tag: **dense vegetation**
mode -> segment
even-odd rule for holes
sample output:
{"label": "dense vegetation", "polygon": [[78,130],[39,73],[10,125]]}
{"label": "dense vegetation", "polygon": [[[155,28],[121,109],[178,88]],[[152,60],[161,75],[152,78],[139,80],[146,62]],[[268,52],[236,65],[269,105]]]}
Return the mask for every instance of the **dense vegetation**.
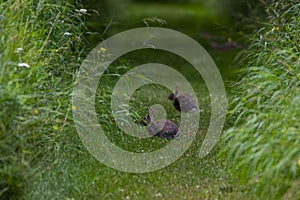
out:
{"label": "dense vegetation", "polygon": [[[198,149],[206,131],[210,116],[208,92],[203,81],[191,70],[187,70],[188,64],[184,61],[162,52],[147,52],[156,61],[171,65],[190,79],[192,86],[199,91],[198,96],[204,117],[200,118],[202,126],[196,140],[183,157],[168,167],[152,173],[142,174],[130,174],[117,171],[101,164],[92,157],[84,147],[77,134],[72,119],[72,115],[71,96],[77,71],[82,61],[89,51],[87,47],[94,46],[86,38],[101,40],[103,35],[87,30],[86,24],[90,25],[93,21],[85,22],[90,16],[101,19],[101,33],[105,35],[111,26],[125,28],[108,17],[113,10],[99,12],[91,9],[85,10],[80,2],[64,0],[55,2],[48,0],[39,1],[29,0],[0,0],[0,199],[151,199],[184,199],[299,199],[300,175],[300,129],[299,125],[300,87],[300,60],[299,56],[300,36],[300,4],[297,0],[263,1],[266,13],[261,15],[261,4],[254,4],[249,1],[252,8],[258,8],[252,13],[247,10],[246,15],[252,18],[251,14],[262,17],[267,14],[267,19],[261,18],[259,24],[252,22],[246,28],[255,32],[250,36],[250,46],[237,57],[242,68],[239,73],[240,80],[231,86],[230,107],[225,131],[219,144],[209,156],[201,160],[197,159]],[[99,84],[96,97],[97,107],[99,121],[107,132],[111,140],[123,148],[139,152],[141,147],[146,147],[150,150],[164,145],[165,141],[150,140],[142,144],[133,139],[129,140],[115,125],[110,110],[110,91],[120,75],[146,59],[139,55],[132,54],[117,61],[103,77],[104,85]],[[162,95],[150,98],[162,91],[167,94],[167,89],[149,85],[135,94],[131,111],[132,117],[138,121],[147,111],[147,106],[160,102],[172,111],[172,106]],[[210,50],[225,77],[231,68],[232,53],[221,53]],[[193,16],[188,19],[196,21],[185,25],[184,29],[199,21],[217,20],[218,16],[213,16],[193,6],[185,6],[192,13],[202,12],[200,16]],[[177,112],[168,115],[175,121],[180,119]],[[140,11],[141,5],[131,6],[131,11]],[[103,7],[107,9],[112,5],[103,0]],[[199,29],[208,26],[199,23]],[[225,1],[236,5],[234,0]],[[165,3],[162,10],[167,10]],[[178,10],[180,5],[173,6]]]}
{"label": "dense vegetation", "polygon": [[298,108],[300,104],[300,33],[300,4],[295,1],[279,1],[273,3],[267,7],[268,18],[264,25],[252,38],[251,46],[240,57],[244,57],[241,62],[245,65],[241,80],[234,84],[231,100],[230,120],[233,120],[232,128],[228,129],[223,136],[223,142],[225,142],[224,155],[228,155],[228,159],[235,162],[234,169],[238,176],[245,181],[250,181],[258,194],[263,195],[271,195],[270,191],[274,194],[274,198],[278,198],[292,185],[290,192],[297,192],[298,198],[300,194],[297,190],[300,186],[299,178],[300,166],[299,160],[300,158],[300,126],[299,121],[300,117],[300,113]]}
{"label": "dense vegetation", "polygon": [[76,4],[65,1],[60,1],[54,5],[51,1],[17,1],[0,1],[0,73],[0,147],[0,193],[1,199],[8,199],[21,198],[28,186],[32,184],[31,179],[36,172],[46,166],[36,165],[49,151],[55,154],[60,143],[60,131],[64,126],[68,126],[69,119],[71,86],[78,67],[80,63],[80,55],[84,48],[81,35],[84,25],[80,17],[82,13],[75,8]]}

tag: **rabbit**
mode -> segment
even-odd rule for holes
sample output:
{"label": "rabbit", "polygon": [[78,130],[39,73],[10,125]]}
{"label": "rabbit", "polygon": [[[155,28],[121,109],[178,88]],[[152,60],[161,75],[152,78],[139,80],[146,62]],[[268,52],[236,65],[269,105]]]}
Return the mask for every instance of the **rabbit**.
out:
{"label": "rabbit", "polygon": [[153,118],[155,113],[155,109],[154,108],[150,108],[149,110],[149,114],[145,116],[143,120],[141,121],[142,125],[147,126],[147,130],[150,135],[153,136],[154,136],[167,139],[174,139],[180,136],[180,132],[177,126],[174,122],[167,120],[162,119],[153,121]]}
{"label": "rabbit", "polygon": [[183,94],[179,95],[179,86],[176,86],[176,91],[171,93],[168,98],[169,100],[173,101],[173,104],[176,109],[181,112],[194,112],[198,111],[198,106],[196,100],[189,94]]}

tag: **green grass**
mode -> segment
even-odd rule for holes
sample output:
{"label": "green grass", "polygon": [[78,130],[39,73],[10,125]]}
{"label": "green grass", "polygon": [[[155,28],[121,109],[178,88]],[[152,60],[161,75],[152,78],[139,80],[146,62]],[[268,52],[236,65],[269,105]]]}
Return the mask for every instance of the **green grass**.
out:
{"label": "green grass", "polygon": [[[283,38],[289,30],[297,38],[296,24],[273,24],[262,31],[279,50],[274,52],[271,47],[266,53],[261,41],[255,42],[247,54],[251,65],[251,60],[258,60],[254,63],[257,68],[251,68],[237,89],[247,92],[246,88],[254,82],[272,81],[269,90],[282,89],[286,83],[293,88],[293,92],[287,89],[282,93],[274,93],[285,98],[278,98],[270,91],[271,98],[270,102],[276,102],[286,111],[275,115],[275,108],[262,104],[264,114],[272,119],[275,130],[290,130],[287,138],[270,131],[270,135],[275,134],[274,143],[257,143],[257,145],[277,145],[276,140],[285,142],[286,146],[276,146],[278,150],[274,158],[281,161],[279,167],[273,167],[277,160],[272,161],[262,152],[261,157],[257,157],[258,161],[264,160],[259,167],[260,171],[266,170],[269,162],[271,167],[266,176],[256,173],[256,166],[250,155],[238,164],[242,172],[230,171],[228,167],[232,160],[239,160],[240,155],[247,155],[247,152],[236,153],[232,140],[223,150],[231,156],[227,161],[225,156],[217,157],[218,152],[223,146],[217,145],[208,157],[198,160],[198,152],[209,123],[210,112],[208,91],[201,77],[186,61],[166,52],[151,50],[146,50],[125,55],[112,65],[99,82],[96,98],[96,109],[99,122],[103,127],[108,137],[120,147],[133,151],[152,150],[164,145],[168,142],[154,138],[142,142],[123,134],[114,122],[110,107],[110,95],[118,77],[113,75],[122,75],[135,66],[148,61],[162,63],[173,67],[187,77],[197,94],[201,109],[200,124],[196,139],[184,155],[170,166],[151,173],[136,174],[117,171],[100,163],[87,151],[76,132],[72,117],[71,95],[78,69],[87,52],[85,37],[85,15],[77,10],[83,7],[76,2],[60,1],[55,4],[47,0],[37,2],[33,1],[8,0],[0,2],[0,95],[0,199],[189,199],[258,199],[262,197],[268,198],[267,194],[257,192],[264,182],[255,182],[257,177],[277,177],[272,181],[279,181],[276,186],[281,195],[293,184],[285,196],[292,196],[298,185],[297,152],[292,151],[297,143],[293,130],[298,134],[299,127],[292,128],[299,118],[297,110],[292,108],[299,106],[297,85],[299,71],[292,67],[299,55],[293,45],[284,40],[276,41],[276,37],[271,37],[271,26],[281,26],[278,32]],[[141,12],[141,4],[133,4],[128,12],[135,13],[133,27],[143,25],[142,18],[155,16],[166,19],[168,27],[183,31],[199,41],[198,32],[205,28],[213,33],[223,34],[223,31],[215,31],[210,24],[202,23],[204,18],[208,21],[222,21],[216,13],[208,15],[202,7],[149,4],[147,9]],[[166,98],[170,91],[156,85],[150,85],[142,88],[134,94],[134,98],[130,103],[132,116],[137,123],[146,113],[149,106],[158,103],[164,105],[168,112],[168,117],[178,123],[179,115]],[[233,90],[235,101],[241,103],[237,109],[241,109],[245,115],[241,121],[236,121],[236,129],[229,129],[224,139],[241,141],[233,137],[237,131],[244,131],[246,136],[252,136],[256,127],[254,115],[246,111],[254,109],[257,104],[268,100],[268,96],[257,89],[255,93],[244,96]],[[215,52],[209,49],[226,80],[234,80],[231,70],[237,68],[231,65],[233,57],[237,52]],[[287,68],[272,63],[273,58],[279,59]],[[285,117],[291,120],[283,127],[279,117]],[[290,51],[278,51],[288,43]],[[31,68],[17,66],[21,63],[27,63]],[[278,71],[266,67],[262,70],[261,66],[274,66]],[[248,143],[242,143],[251,150],[250,138]],[[249,95],[256,101],[245,101]],[[286,17],[294,15],[290,11],[285,13]],[[250,119],[246,125],[242,123],[244,119]],[[270,141],[261,134],[262,141]],[[285,72],[283,77],[279,76],[280,72]],[[274,190],[267,187],[266,192]],[[265,131],[258,129],[257,134]],[[266,55],[277,56],[265,58]],[[88,10],[88,14],[95,13]]]}
{"label": "green grass", "polygon": [[[226,170],[226,163],[216,157],[214,152],[207,158],[200,160],[197,156],[199,149],[209,122],[209,102],[207,90],[203,82],[199,85],[199,77],[197,76],[191,79],[191,83],[198,89],[198,97],[201,101],[200,107],[204,109],[201,121],[202,126],[199,131],[197,138],[188,151],[181,158],[171,165],[158,171],[150,173],[138,174],[120,172],[105,166],[97,161],[87,151],[81,142],[73,126],[69,126],[68,129],[64,129],[64,135],[59,138],[60,143],[56,145],[56,149],[55,154],[44,155],[44,159],[40,164],[45,167],[40,170],[35,177],[35,183],[29,187],[30,192],[28,198],[32,195],[46,200],[50,197],[55,199],[66,198],[84,199],[88,198],[95,199],[99,198],[118,199],[147,199],[152,198],[156,199],[183,198],[193,199],[220,198],[236,199],[245,198],[255,198],[246,188],[237,186],[237,182]],[[108,136],[115,144],[125,149],[132,151],[151,151],[167,143],[156,138],[143,142],[121,134],[121,132],[114,122],[110,110],[110,100],[111,88],[119,78],[110,75],[115,74],[123,74],[133,66],[127,62],[117,63],[110,68],[110,72],[103,75],[99,83],[95,102],[103,101],[96,105],[96,109],[100,123]],[[131,100],[131,105],[137,113],[136,120],[140,119],[146,112],[148,106],[157,103],[165,104],[168,111],[168,116],[173,120],[178,120],[178,114],[170,104],[166,98],[170,91],[154,85],[142,87],[134,96],[136,100]],[[173,66],[188,77],[194,77],[190,75],[195,72],[184,70],[189,66],[183,60],[172,58],[170,54],[155,53],[151,52],[152,56],[156,58],[156,60]],[[127,55],[135,60],[137,64],[144,61],[144,58],[138,59],[142,55],[138,54]],[[124,65],[127,69],[118,70],[114,67],[120,64]]]}
{"label": "green grass", "polygon": [[[81,32],[84,27],[80,14],[73,5],[65,2],[54,4],[45,0],[37,4],[32,1],[6,1],[1,3],[1,60],[1,97],[1,128],[0,191],[1,199],[65,199],[70,198],[81,199],[114,198],[123,199],[130,198],[134,199],[163,198],[199,198],[244,197],[243,192],[236,188],[230,174],[225,171],[223,161],[213,156],[201,160],[196,157],[203,135],[208,123],[209,115],[208,109],[203,112],[208,115],[202,118],[203,125],[195,142],[182,158],[171,165],[157,172],[142,174],[131,174],[120,172],[105,166],[94,159],[87,151],[80,140],[72,122],[70,96],[75,75],[83,56],[88,52],[84,50],[83,39]],[[101,107],[97,106],[99,117],[99,122],[103,125],[108,124],[108,135],[121,131],[110,121],[112,117],[109,108],[109,100]],[[194,76],[192,71],[186,71],[187,64],[169,57],[153,55],[159,61],[172,65],[177,64],[177,69],[191,78],[194,84],[198,83],[199,76]],[[147,105],[154,103],[143,95],[137,94],[137,100],[132,102],[132,106],[139,108],[136,119],[145,114]],[[111,85],[116,79],[111,78],[110,73],[125,73],[112,67],[106,78],[110,81],[104,89],[99,86],[98,98],[109,98]],[[203,100],[203,106],[209,104],[205,86],[198,84],[196,88],[200,89],[199,98]],[[170,106],[174,120],[178,116],[164,95],[158,96],[156,100]],[[118,143],[132,149],[137,145],[132,141],[124,145],[122,138],[110,137]],[[158,140],[154,140],[144,147],[155,148],[163,143]],[[31,68],[24,68],[16,66],[20,62],[29,64]],[[154,96],[158,92],[152,91],[150,86],[147,90]],[[126,61],[127,70],[134,66]],[[170,92],[157,88],[163,95]],[[23,48],[21,52],[16,53],[16,48]],[[145,104],[140,104],[139,99],[145,100]]]}
{"label": "green grass", "polygon": [[[59,144],[60,133],[52,128],[59,125],[59,129],[69,123],[67,112],[69,104],[69,96],[73,77],[79,64],[79,56],[84,47],[80,37],[82,26],[80,17],[73,4],[62,2],[53,5],[50,1],[16,1],[0,1],[0,29],[1,33],[0,46],[0,92],[1,96],[0,103],[0,155],[0,193],[1,199],[20,199],[26,192],[30,183],[34,181],[33,177],[41,168],[40,162],[47,151],[55,153],[55,145]],[[30,68],[22,67],[21,63],[25,63]],[[71,35],[66,34],[68,31]]]}
{"label": "green grass", "polygon": [[230,119],[232,122],[232,128],[228,129],[223,136],[224,147],[222,156],[227,155],[229,161],[233,161],[235,172],[238,168],[238,175],[242,181],[252,184],[255,192],[261,196],[268,196],[272,199],[277,199],[283,196],[286,192],[291,196],[285,195],[285,199],[299,199],[300,195],[296,190],[299,186],[300,165],[298,164],[300,156],[299,144],[300,140],[299,121],[300,113],[298,108],[299,104],[300,92],[299,87],[300,79],[299,26],[299,20],[300,4],[293,1],[279,1],[278,3],[270,5],[268,9],[269,15],[268,19],[263,28],[253,36],[251,47],[243,54],[244,57],[243,62],[246,66],[241,80],[233,86],[233,94],[235,94],[231,99]]}
{"label": "green grass", "polygon": [[[111,14],[113,19],[111,22],[109,19],[106,25],[109,27],[107,31],[102,30],[103,23],[95,18],[95,16],[91,16],[88,23],[92,29],[96,28],[96,30],[104,32],[104,36],[111,35],[118,33],[122,30],[126,30],[132,28],[142,26],[166,26],[171,27],[177,30],[190,35],[197,35],[197,32],[204,28],[211,27],[215,27],[216,24],[223,24],[228,23],[229,19],[221,15],[213,8],[208,9],[200,5],[195,4],[191,4],[157,3],[139,3],[136,2],[132,3],[126,3],[123,8],[121,8],[113,14]],[[92,7],[93,9],[98,8],[98,12],[103,12],[102,5],[97,4]],[[108,18],[109,14],[101,16]]]}

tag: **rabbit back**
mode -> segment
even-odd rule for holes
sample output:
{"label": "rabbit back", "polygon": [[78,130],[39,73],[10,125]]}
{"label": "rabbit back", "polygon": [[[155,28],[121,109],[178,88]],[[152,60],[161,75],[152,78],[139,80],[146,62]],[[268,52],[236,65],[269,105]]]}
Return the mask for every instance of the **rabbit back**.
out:
{"label": "rabbit back", "polygon": [[148,131],[150,135],[159,137],[169,139],[173,139],[179,136],[179,130],[176,124],[168,120],[158,120],[150,123],[147,127],[147,131]]}
{"label": "rabbit back", "polygon": [[195,99],[189,94],[182,94],[175,98],[174,103],[173,103],[175,108],[180,111],[185,112],[196,111],[198,110],[198,106]]}

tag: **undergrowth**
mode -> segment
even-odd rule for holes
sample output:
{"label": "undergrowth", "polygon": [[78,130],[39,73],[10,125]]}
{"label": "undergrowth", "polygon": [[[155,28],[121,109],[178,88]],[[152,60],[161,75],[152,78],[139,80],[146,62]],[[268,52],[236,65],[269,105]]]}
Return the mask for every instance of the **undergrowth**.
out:
{"label": "undergrowth", "polygon": [[242,71],[242,76],[241,80],[233,85],[233,95],[231,99],[231,107],[229,114],[232,127],[227,130],[223,136],[223,140],[224,148],[221,155],[226,155],[229,161],[233,161],[233,170],[242,181],[250,185],[259,196],[264,196],[269,199],[280,198],[285,194],[284,198],[299,199],[300,195],[296,188],[300,187],[299,183],[300,175],[300,123],[299,125],[300,113],[299,109],[300,103],[300,54],[299,50],[300,42],[300,2],[291,0],[289,1],[273,1],[266,9],[269,16],[261,29],[253,36],[252,43],[248,49],[243,53],[244,59],[240,62],[245,65]]}
{"label": "undergrowth", "polygon": [[68,121],[69,102],[72,82],[80,61],[80,56],[84,49],[82,33],[84,28],[82,17],[85,13],[80,8],[79,2],[61,1],[54,3],[48,0],[38,1],[30,0],[26,1],[18,0],[10,0],[6,1],[0,0],[0,95],[0,156],[0,199],[19,199],[23,197],[33,175],[39,167],[36,163],[48,152],[54,151],[63,128],[62,124],[66,125]]}

